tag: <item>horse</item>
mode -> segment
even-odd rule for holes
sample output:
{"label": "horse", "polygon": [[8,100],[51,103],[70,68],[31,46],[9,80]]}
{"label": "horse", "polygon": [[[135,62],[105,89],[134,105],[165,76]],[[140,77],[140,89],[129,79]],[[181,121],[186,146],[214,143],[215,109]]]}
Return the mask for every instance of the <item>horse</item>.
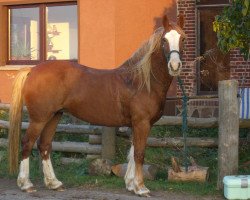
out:
{"label": "horse", "polygon": [[29,157],[33,146],[36,141],[42,161],[45,185],[48,189],[59,190],[63,190],[63,183],[56,178],[50,156],[52,146],[52,142],[57,125],[63,113],[67,112],[80,119],[88,122],[92,124],[115,127],[126,126],[131,127],[133,133],[131,146],[128,156],[128,167],[124,178],[126,189],[142,196],[148,196],[150,192],[145,186],[144,181],[142,167],[144,160],[144,155],[147,138],[153,124],[162,116],[167,92],[172,80],[174,76],[179,76],[182,68],[181,54],[186,36],[182,29],[184,25],[184,16],[180,14],[176,24],[170,23],[166,14],[162,19],[162,27],[158,28],[152,35],[149,40],[142,45],[131,57],[120,66],[114,69],[104,70],[96,69],[81,65],[76,62],[66,61],[47,61],[32,67],[21,70],[16,77],[13,83],[13,89],[10,113],[9,146],[9,172],[12,174],[17,173],[21,122],[21,116],[23,105],[26,105],[29,115],[29,119],[30,123],[26,132],[22,139],[22,146],[21,159],[17,183],[18,187],[23,191],[30,192],[35,192],[36,190],[29,178]]}

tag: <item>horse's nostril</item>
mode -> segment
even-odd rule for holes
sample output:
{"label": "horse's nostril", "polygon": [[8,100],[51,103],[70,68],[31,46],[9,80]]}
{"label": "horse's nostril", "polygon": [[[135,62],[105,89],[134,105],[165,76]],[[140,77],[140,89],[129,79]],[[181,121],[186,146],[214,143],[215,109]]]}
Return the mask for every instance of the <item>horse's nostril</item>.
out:
{"label": "horse's nostril", "polygon": [[180,69],[181,65],[180,61],[178,64],[178,69]]}
{"label": "horse's nostril", "polygon": [[173,69],[173,67],[171,63],[170,62],[170,67],[172,71]]}

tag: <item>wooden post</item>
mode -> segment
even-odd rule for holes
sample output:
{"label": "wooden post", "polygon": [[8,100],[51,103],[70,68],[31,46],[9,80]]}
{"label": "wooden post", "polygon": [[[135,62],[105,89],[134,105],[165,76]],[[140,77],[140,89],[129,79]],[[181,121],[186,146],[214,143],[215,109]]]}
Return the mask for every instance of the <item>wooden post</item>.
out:
{"label": "wooden post", "polygon": [[239,133],[239,109],[237,96],[238,84],[237,80],[227,80],[219,82],[219,128],[218,159],[218,172],[217,189],[223,189],[223,180],[224,176],[229,175],[238,174],[238,155]]}
{"label": "wooden post", "polygon": [[102,152],[101,154],[103,159],[110,159],[110,160],[114,159],[115,155],[115,140],[116,132],[115,128],[107,127],[103,127],[102,140]]}

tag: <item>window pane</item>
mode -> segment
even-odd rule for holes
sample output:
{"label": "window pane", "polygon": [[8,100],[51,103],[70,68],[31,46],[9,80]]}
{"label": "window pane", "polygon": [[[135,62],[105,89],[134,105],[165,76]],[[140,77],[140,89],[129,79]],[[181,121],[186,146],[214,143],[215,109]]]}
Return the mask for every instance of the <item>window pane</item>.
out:
{"label": "window pane", "polygon": [[37,8],[19,8],[17,9],[10,9],[9,14],[10,23],[9,34],[9,59],[12,60],[38,60],[39,58],[39,9]]}
{"label": "window pane", "polygon": [[77,59],[78,47],[77,24],[77,5],[68,5],[66,6],[57,6],[47,7],[46,11],[47,15],[47,32],[46,36],[47,46],[46,45],[47,53],[47,60],[59,59],[57,60],[64,59]]}

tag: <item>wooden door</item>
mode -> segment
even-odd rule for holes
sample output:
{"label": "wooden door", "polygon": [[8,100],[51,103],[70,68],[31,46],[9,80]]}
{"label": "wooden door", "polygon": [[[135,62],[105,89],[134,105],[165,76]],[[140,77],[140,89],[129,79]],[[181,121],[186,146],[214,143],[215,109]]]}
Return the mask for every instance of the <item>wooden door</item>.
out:
{"label": "wooden door", "polygon": [[213,30],[213,21],[215,20],[215,16],[219,14],[222,11],[223,7],[209,6],[204,6],[197,9],[198,18],[198,22],[197,26],[198,30],[198,51],[197,53],[199,57],[198,68],[198,94],[202,94],[217,93],[218,87],[218,81],[229,79],[230,75],[229,59],[229,55],[223,54],[217,47],[217,38],[216,34]]}

